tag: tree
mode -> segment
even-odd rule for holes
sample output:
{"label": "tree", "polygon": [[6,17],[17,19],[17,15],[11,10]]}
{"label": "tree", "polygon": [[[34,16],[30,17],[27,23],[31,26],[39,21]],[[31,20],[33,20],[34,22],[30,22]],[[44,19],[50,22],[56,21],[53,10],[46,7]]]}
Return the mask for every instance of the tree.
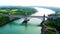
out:
{"label": "tree", "polygon": [[[50,18],[45,22],[45,25],[49,27],[54,28],[58,31],[60,31],[60,17],[59,17],[54,20]],[[55,15],[58,16],[59,15],[60,16],[59,14]]]}

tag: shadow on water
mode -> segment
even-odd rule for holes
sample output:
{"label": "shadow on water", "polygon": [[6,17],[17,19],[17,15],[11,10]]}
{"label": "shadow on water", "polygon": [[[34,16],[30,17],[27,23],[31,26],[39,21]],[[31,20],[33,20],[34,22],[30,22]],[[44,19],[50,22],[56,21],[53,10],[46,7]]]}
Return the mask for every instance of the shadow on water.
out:
{"label": "shadow on water", "polygon": [[27,24],[24,24],[26,31],[28,27],[28,25]]}
{"label": "shadow on water", "polygon": [[28,24],[20,24],[20,26],[24,26],[27,31],[28,25]]}

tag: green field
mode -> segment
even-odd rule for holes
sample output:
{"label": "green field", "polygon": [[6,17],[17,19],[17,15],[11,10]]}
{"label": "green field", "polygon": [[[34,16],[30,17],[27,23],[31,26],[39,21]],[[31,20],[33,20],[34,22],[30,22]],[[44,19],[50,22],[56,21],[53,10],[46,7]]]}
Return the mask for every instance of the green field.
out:
{"label": "green field", "polygon": [[21,7],[23,8],[15,9],[16,8],[12,9],[14,8],[9,9],[3,8],[5,9],[0,9],[0,13],[7,14],[18,15],[27,15],[25,14],[30,15],[34,13],[38,11],[37,10],[33,8],[23,7],[25,8]]}
{"label": "green field", "polygon": [[[0,11],[1,14],[6,14],[9,15],[7,14],[14,15],[30,15],[36,12],[37,12],[37,10],[33,8],[26,7],[22,7],[20,8],[16,9],[18,8],[1,8]],[[9,21],[9,17],[2,15],[4,16],[0,16],[0,25],[2,25]]]}

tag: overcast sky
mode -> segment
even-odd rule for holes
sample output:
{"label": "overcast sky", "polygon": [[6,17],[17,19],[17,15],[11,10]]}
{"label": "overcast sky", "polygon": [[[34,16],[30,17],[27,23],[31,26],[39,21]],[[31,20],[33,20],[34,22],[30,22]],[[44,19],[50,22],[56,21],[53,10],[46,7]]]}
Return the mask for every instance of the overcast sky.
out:
{"label": "overcast sky", "polygon": [[0,6],[47,6],[56,7],[60,7],[60,0],[0,0]]}

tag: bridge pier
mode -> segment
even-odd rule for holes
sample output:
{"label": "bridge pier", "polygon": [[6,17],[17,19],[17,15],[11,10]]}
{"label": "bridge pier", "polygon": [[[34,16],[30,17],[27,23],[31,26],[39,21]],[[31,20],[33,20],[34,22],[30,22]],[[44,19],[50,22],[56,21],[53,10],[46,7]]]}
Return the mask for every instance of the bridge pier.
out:
{"label": "bridge pier", "polygon": [[30,20],[26,17],[28,16],[26,14],[24,21],[21,23],[27,25],[27,22]]}
{"label": "bridge pier", "polygon": [[45,28],[44,21],[45,23],[45,14],[43,17],[43,21],[41,23],[42,29],[41,30],[41,34],[44,34]]}

